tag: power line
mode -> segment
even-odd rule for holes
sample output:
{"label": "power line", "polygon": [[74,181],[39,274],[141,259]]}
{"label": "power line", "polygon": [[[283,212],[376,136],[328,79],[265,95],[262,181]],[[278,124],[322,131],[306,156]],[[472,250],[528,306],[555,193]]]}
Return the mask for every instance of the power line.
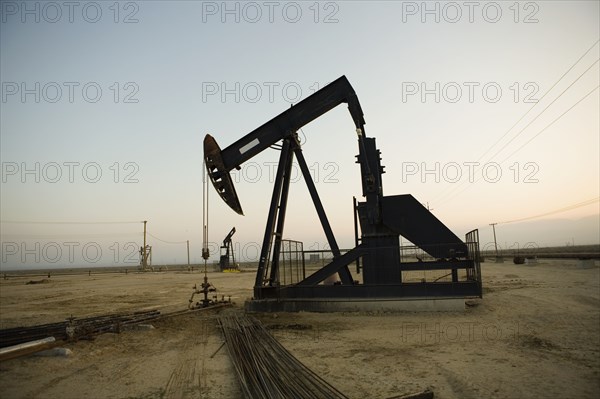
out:
{"label": "power line", "polygon": [[177,241],[179,242],[169,241],[163,240],[155,236],[148,232],[147,234],[157,240],[167,244],[185,244],[188,242],[186,241]]}
{"label": "power line", "polygon": [[484,156],[504,138],[516,125],[528,115],[530,111],[538,105],[546,96],[577,64],[598,44],[600,40],[598,40],[573,64],[572,64],[570,68],[545,92],[540,99],[533,104],[508,130],[477,159],[477,161],[481,160]]}
{"label": "power line", "polygon": [[[600,59],[598,59],[593,63],[581,74],[566,88],[551,102],[524,127],[514,136],[499,150],[492,156],[488,160],[488,162],[498,155],[502,151],[530,126],[553,104],[570,88],[584,75],[595,65],[600,61]],[[468,181],[462,181],[450,191],[438,198],[443,198],[444,196],[451,195]],[[576,105],[586,97],[587,95],[575,104]],[[573,106],[566,111],[568,112]],[[554,123],[553,121],[551,124],[547,126],[547,127]],[[516,151],[511,154],[512,156]],[[544,128],[542,131],[546,129]],[[461,192],[465,190],[459,191]]]}
{"label": "power line", "polygon": [[111,221],[107,222],[103,221],[21,221],[5,220],[1,220],[0,223],[9,224],[47,224],[51,225],[55,224],[62,225],[79,225],[102,224],[136,224],[143,223],[143,221]]}
{"label": "power line", "polygon": [[[543,100],[546,96],[589,52],[597,45],[600,40],[597,40],[584,54],[579,57],[577,61],[565,72],[561,76],[542,96],[539,100],[528,109],[505,133],[495,142],[475,161],[478,162],[493,148],[517,126],[531,111],[534,108]],[[441,199],[456,190],[466,182],[462,182],[455,186],[446,186],[446,188],[440,192],[435,200]],[[525,128],[524,128],[499,151],[495,155],[488,159],[491,159],[496,155],[518,136]],[[545,111],[545,108],[538,116]],[[589,70],[595,63],[587,69]],[[570,87],[576,82],[574,82],[568,87]],[[576,79],[577,81],[583,74]],[[557,97],[553,102],[559,98]],[[587,70],[583,73],[587,72]]]}
{"label": "power line", "polygon": [[500,164],[504,163],[507,160],[537,137],[561,118],[567,113],[584,100],[600,87],[600,86],[597,86],[588,93],[560,115],[560,116],[555,119],[527,141],[501,161]]}
{"label": "power line", "polygon": [[596,197],[585,201],[574,204],[555,210],[547,212],[533,216],[512,220],[508,221],[500,222],[497,224],[505,224],[524,221],[538,218],[564,212],[575,209],[585,206],[590,205],[596,202],[600,201],[600,197]]}
{"label": "power line", "polygon": [[125,233],[111,234],[107,233],[91,234],[10,234],[2,234],[3,238],[24,239],[71,239],[94,238],[116,238],[135,237],[140,238],[138,237],[142,234],[138,232],[136,233]]}
{"label": "power line", "polygon": [[[579,100],[560,115],[542,129],[525,143],[518,148],[514,151],[507,157],[498,164],[502,164],[528,144],[560,119],[584,100],[600,87],[600,86],[597,86],[589,92]],[[468,188],[482,179],[483,175],[473,181],[472,185],[467,185],[461,190],[453,194],[449,192],[450,196],[446,200],[453,198],[464,191]]]}
{"label": "power line", "polygon": [[600,61],[600,59],[598,59],[592,64],[581,74],[566,88],[549,104],[536,116],[523,128],[512,138],[499,150],[490,158],[490,160],[494,158],[522,133],[526,129],[536,120],[553,104],[570,88],[584,75],[595,65]]}

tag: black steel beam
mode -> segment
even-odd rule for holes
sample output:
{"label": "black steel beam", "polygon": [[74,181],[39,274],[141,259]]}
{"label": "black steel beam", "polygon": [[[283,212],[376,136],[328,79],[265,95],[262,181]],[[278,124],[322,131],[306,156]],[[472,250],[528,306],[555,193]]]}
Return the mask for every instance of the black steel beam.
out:
{"label": "black steel beam", "polygon": [[288,140],[284,140],[283,147],[281,151],[273,192],[263,239],[263,243],[261,249],[261,253],[255,281],[255,291],[263,285],[266,266],[268,262],[271,240],[273,235],[279,202],[281,196],[283,180],[283,176],[286,167],[285,162],[289,157],[290,149],[290,143]]}
{"label": "black steel beam", "polygon": [[356,127],[364,130],[364,116],[355,92],[346,77],[342,76],[272,119],[224,149],[221,153],[225,170],[229,171],[245,162],[286,136],[297,131],[304,126],[342,103],[348,103],[349,109]]}
{"label": "black steel beam", "polygon": [[354,261],[359,257],[367,254],[367,251],[359,245],[359,246],[344,254],[338,257],[333,259],[333,261],[328,264],[300,282],[296,285],[303,286],[307,286],[316,285],[330,276],[339,271]]}
{"label": "black steel beam", "polygon": [[[353,196],[353,215],[354,227],[355,243],[355,247],[359,247],[358,225],[358,219],[357,202],[356,197]],[[360,272],[361,267],[360,260],[358,257],[356,260],[356,273],[359,274]]]}
{"label": "black steel beam", "polygon": [[239,168],[241,164],[288,136],[294,133],[307,124],[342,103],[347,103],[349,111],[355,124],[357,131],[364,136],[364,119],[363,112],[355,92],[346,77],[342,76],[251,132],[222,150],[212,136],[206,135],[204,141],[204,156],[207,170],[210,178],[217,192],[230,207],[239,214],[244,214],[229,173],[233,168]]}
{"label": "black steel beam", "polygon": [[[301,148],[295,147],[294,152],[308,189],[330,247],[334,257],[339,257],[341,253],[330,225],[324,209],[314,183],[308,167],[304,158]],[[353,279],[347,264],[339,270],[339,275],[343,284],[353,284]]]}
{"label": "black steel beam", "polygon": [[[285,170],[284,172],[281,196],[277,213],[277,225],[275,233],[272,260],[270,274],[270,281],[272,282],[277,281],[279,270],[279,258],[281,250],[281,244],[284,228],[287,205],[292,166],[294,153],[289,149],[285,163]],[[284,141],[290,141],[290,149],[296,144],[291,142],[292,138],[288,138]]]}
{"label": "black steel beam", "polygon": [[459,261],[437,262],[404,262],[399,264],[399,269],[403,271],[415,271],[438,270],[465,269],[474,268],[474,264],[473,261],[467,260],[461,260]]}

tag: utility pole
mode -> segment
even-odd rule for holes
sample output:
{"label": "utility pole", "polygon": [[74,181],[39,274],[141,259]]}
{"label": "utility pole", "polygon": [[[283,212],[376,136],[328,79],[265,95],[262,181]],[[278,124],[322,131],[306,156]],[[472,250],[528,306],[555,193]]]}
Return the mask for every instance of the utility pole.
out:
{"label": "utility pole", "polygon": [[189,244],[189,240],[187,240],[187,256],[188,266],[190,266],[190,259]]}
{"label": "utility pole", "polygon": [[147,222],[148,221],[143,221],[144,227],[143,245],[142,250],[142,268],[145,272],[147,268],[147,263],[146,244]]}
{"label": "utility pole", "polygon": [[494,241],[495,247],[495,253],[497,259],[498,257],[498,251],[496,235],[495,229],[495,225],[497,225],[497,223],[491,223],[490,225],[492,226],[493,230]]}

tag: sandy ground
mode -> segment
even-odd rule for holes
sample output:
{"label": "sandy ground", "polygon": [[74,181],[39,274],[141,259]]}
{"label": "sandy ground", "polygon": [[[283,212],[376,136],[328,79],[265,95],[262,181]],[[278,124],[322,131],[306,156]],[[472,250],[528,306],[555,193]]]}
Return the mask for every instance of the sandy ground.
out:
{"label": "sandy ground", "polygon": [[[306,313],[257,315],[280,341],[298,358],[351,398],[383,398],[430,388],[437,398],[597,398],[600,393],[600,270],[597,262],[594,268],[579,268],[576,261],[561,260],[525,265],[485,263],[482,268],[484,277],[484,299],[471,301],[463,313],[348,313],[328,314]],[[222,342],[214,313],[195,313],[156,321],[154,330],[101,335],[93,341],[82,341],[67,345],[73,352],[72,357],[51,357],[31,356],[0,363],[0,395],[1,399],[16,398],[237,398],[241,395],[225,348],[211,358]],[[2,328],[65,320],[69,315],[84,316],[145,309],[159,309],[164,312],[185,309],[193,286],[201,281],[200,273],[172,272],[160,273],[53,276],[47,284],[25,285],[30,278],[12,278],[0,281],[0,324]],[[244,300],[251,295],[254,273],[210,273],[209,278],[222,295],[231,295],[237,306],[223,311],[240,311]]]}

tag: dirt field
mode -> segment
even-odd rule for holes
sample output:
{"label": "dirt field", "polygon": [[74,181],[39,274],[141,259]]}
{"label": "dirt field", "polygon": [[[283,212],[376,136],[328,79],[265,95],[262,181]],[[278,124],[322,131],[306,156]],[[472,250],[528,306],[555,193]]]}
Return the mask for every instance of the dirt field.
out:
{"label": "dirt field", "polygon": [[[258,316],[296,357],[351,398],[383,398],[430,388],[437,398],[597,398],[600,393],[600,274],[598,264],[588,269],[578,267],[577,261],[542,261],[533,265],[483,263],[484,299],[469,301],[466,311],[458,313],[421,313],[263,314]],[[215,313],[196,313],[164,319],[153,323],[156,329],[103,335],[92,341],[82,341],[67,345],[73,352],[72,357],[51,357],[31,356],[0,363],[0,398],[238,398],[241,394],[225,348],[210,358],[222,343]],[[200,273],[172,272],[54,276],[45,284],[25,285],[30,276],[0,280],[0,328],[60,321],[71,315],[79,317],[134,310],[158,309],[164,312],[185,309],[193,286],[201,281]],[[241,311],[244,299],[251,295],[254,273],[210,273],[209,280],[225,295],[231,295],[237,306],[223,311]]]}

